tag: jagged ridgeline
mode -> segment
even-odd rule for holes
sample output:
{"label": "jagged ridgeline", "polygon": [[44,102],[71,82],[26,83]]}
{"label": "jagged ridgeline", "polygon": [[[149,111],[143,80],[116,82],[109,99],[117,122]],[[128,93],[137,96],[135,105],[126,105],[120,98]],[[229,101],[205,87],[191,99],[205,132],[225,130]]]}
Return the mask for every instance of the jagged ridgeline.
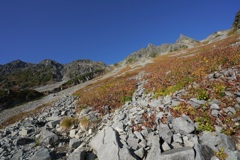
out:
{"label": "jagged ridgeline", "polygon": [[45,86],[59,82],[61,84],[50,90],[44,91],[44,94],[49,94],[47,93],[57,92],[61,90],[86,81],[96,77],[104,73],[106,68],[105,64],[101,62],[95,62],[88,60],[77,60],[67,64],[61,64],[55,61],[46,59],[37,64],[29,63],[24,62],[20,60],[16,60],[6,64],[0,66],[0,108],[2,109],[12,107],[16,105],[36,99],[42,97],[43,93],[33,90],[39,87]]}
{"label": "jagged ridgeline", "polygon": [[164,44],[157,46],[156,46],[152,44],[148,44],[147,48],[143,48],[135,52],[134,52],[130,55],[124,60],[126,63],[130,63],[135,62],[143,58],[153,58],[157,56],[157,55],[164,54],[171,52],[176,51],[183,49],[195,47],[193,46],[199,43],[199,42],[193,39],[188,37],[181,34],[179,38],[174,44]]}

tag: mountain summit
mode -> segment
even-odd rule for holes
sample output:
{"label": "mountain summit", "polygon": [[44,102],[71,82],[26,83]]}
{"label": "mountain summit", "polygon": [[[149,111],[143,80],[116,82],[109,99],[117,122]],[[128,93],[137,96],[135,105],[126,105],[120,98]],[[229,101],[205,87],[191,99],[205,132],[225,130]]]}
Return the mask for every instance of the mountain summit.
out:
{"label": "mountain summit", "polygon": [[125,57],[125,61],[126,63],[130,63],[132,62],[137,61],[142,58],[154,57],[157,55],[164,54],[182,49],[191,48],[199,42],[189,37],[185,36],[181,34],[180,35],[179,37],[174,44],[164,44],[157,46],[156,46],[152,44],[148,44],[147,48],[143,48],[135,52],[134,52],[126,58]]}

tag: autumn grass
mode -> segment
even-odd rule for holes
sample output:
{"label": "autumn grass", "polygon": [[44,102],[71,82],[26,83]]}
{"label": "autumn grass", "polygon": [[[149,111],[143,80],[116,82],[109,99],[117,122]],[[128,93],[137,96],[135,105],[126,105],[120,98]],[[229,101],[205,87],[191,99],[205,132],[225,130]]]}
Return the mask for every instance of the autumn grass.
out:
{"label": "autumn grass", "polygon": [[51,103],[47,103],[40,106],[33,110],[19,113],[17,115],[10,117],[4,121],[0,124],[0,129],[2,129],[8,126],[21,120],[25,118],[30,116],[34,116],[40,112],[44,109],[50,106],[52,106],[50,105],[54,102],[49,102]]}
{"label": "autumn grass", "polygon": [[99,110],[100,113],[106,113],[107,111],[103,110],[104,106],[109,106],[111,110],[113,110],[123,105],[126,101],[130,100],[130,98],[134,92],[136,88],[136,81],[133,77],[137,74],[134,72],[130,72],[132,73],[128,73],[121,75],[123,76],[107,78],[96,83],[88,86],[74,93],[74,94],[79,96],[78,106],[80,106],[76,108],[77,113],[81,111],[81,106],[90,106],[94,107],[95,110]]}
{"label": "autumn grass", "polygon": [[182,57],[180,56],[174,57],[166,55],[157,57],[154,63],[148,65],[144,70],[147,74],[144,78],[148,80],[145,86],[148,92],[154,92],[158,96],[164,96],[170,94],[187,86],[194,81],[200,81],[208,74],[218,70],[219,67],[225,68],[226,67],[236,66],[240,64],[240,46],[235,47],[229,46],[236,42],[238,37],[234,36],[222,41],[210,44],[202,47],[197,50],[198,54],[196,54],[190,57]]}
{"label": "autumn grass", "polygon": [[70,130],[76,123],[77,125],[78,119],[75,117],[66,117],[62,119],[60,123],[60,127],[61,126],[63,130]]}

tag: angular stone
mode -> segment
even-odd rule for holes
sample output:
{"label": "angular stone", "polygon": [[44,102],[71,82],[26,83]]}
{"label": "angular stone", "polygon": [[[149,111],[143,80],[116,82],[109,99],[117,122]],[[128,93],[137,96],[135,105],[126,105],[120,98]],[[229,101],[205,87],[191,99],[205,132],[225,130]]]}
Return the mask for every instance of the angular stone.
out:
{"label": "angular stone", "polygon": [[193,151],[192,147],[182,147],[184,148],[179,148],[170,150],[162,153],[158,158],[158,160],[194,160],[195,156],[194,149]]}
{"label": "angular stone", "polygon": [[51,145],[55,144],[58,140],[59,139],[57,135],[50,131],[45,128],[43,128],[43,130],[41,132],[41,143],[48,145],[50,144]]}
{"label": "angular stone", "polygon": [[162,127],[164,128],[160,128],[159,133],[160,137],[166,142],[169,144],[171,144],[173,133],[168,127]]}
{"label": "angular stone", "polygon": [[217,110],[212,110],[211,113],[212,116],[217,117],[218,117],[219,111]]}
{"label": "angular stone", "polygon": [[47,116],[46,121],[50,122],[48,121],[52,121],[61,120],[61,118],[57,116],[51,116],[53,117],[48,117]]}
{"label": "angular stone", "polygon": [[83,142],[81,140],[74,138],[72,139],[70,139],[69,146],[69,148],[74,149],[75,149],[80,146],[80,144]]}
{"label": "angular stone", "polygon": [[[117,135],[115,131],[114,131],[112,127],[108,127],[108,126],[102,130],[91,140],[90,145],[97,154],[98,159],[101,160],[108,160],[123,159],[122,157],[126,158],[127,159],[133,159],[132,154],[131,156],[130,152],[126,152],[127,149],[125,148],[120,150],[119,143]],[[121,150],[121,153],[125,153],[123,154],[125,155],[119,154]]]}
{"label": "angular stone", "polygon": [[203,100],[199,100],[195,98],[191,98],[188,102],[188,104],[189,104],[194,107],[196,108],[200,107],[200,106],[205,104],[207,102]]}
{"label": "angular stone", "polygon": [[143,140],[144,139],[141,133],[136,131],[135,130],[134,134],[138,139]]}
{"label": "angular stone", "polygon": [[118,122],[113,122],[115,123],[111,126],[118,132],[119,132],[119,133],[124,131],[124,126],[122,122],[116,121]]}
{"label": "angular stone", "polygon": [[129,137],[127,140],[127,142],[128,146],[132,148],[134,150],[136,150],[138,148],[138,144],[139,140],[135,138]]}
{"label": "angular stone", "polygon": [[232,150],[236,150],[236,145],[231,137],[224,134],[220,134],[220,138],[222,139],[224,145],[224,149],[225,148]]}
{"label": "angular stone", "polygon": [[61,119],[56,120],[52,121],[51,121],[46,124],[51,128],[55,128],[57,124],[60,124]]}
{"label": "angular stone", "polygon": [[172,123],[174,131],[177,133],[180,133],[184,135],[188,134],[194,131],[195,129],[194,125],[189,119],[189,117],[185,116],[186,117],[181,117],[173,119]]}
{"label": "angular stone", "polygon": [[215,146],[217,146],[223,142],[222,139],[214,135],[213,134],[213,133],[205,131],[204,131],[202,135],[201,137],[200,135],[200,140],[202,145],[206,145],[213,149],[214,150],[218,151],[217,150],[219,149]]}
{"label": "angular stone", "polygon": [[36,152],[30,159],[31,160],[51,160],[51,158],[49,152],[47,148],[42,148]]}
{"label": "angular stone", "polygon": [[70,129],[69,136],[70,138],[74,138],[77,132],[77,130],[75,129],[71,130]]}
{"label": "angular stone", "polygon": [[18,160],[22,159],[23,151],[22,150],[18,150],[11,158],[11,160]]}
{"label": "angular stone", "polygon": [[23,127],[19,133],[20,136],[25,136],[31,131],[29,130],[24,128]]}
{"label": "angular stone", "polygon": [[221,109],[218,105],[218,104],[213,103],[215,104],[211,104],[210,109],[213,110],[220,110]]}
{"label": "angular stone", "polygon": [[142,159],[144,156],[144,150],[145,149],[141,148],[139,149],[134,152],[138,157]]}
{"label": "angular stone", "polygon": [[196,144],[195,143],[189,140],[184,140],[184,146],[188,147],[186,146],[190,147],[192,147]]}
{"label": "angular stone", "polygon": [[168,143],[164,142],[162,145],[162,147],[163,151],[167,151],[171,149]]}
{"label": "angular stone", "polygon": [[174,142],[171,144],[175,150],[177,148],[182,148],[183,146],[178,143]]}
{"label": "angular stone", "polygon": [[136,160],[136,158],[132,156],[132,155],[128,149],[124,147],[122,148],[120,148],[119,153],[119,160]]}
{"label": "angular stone", "polygon": [[182,135],[174,134],[173,137],[173,141],[177,143],[183,143],[181,136]]}
{"label": "angular stone", "polygon": [[159,137],[158,135],[154,135],[156,136],[149,137],[149,142],[150,140],[152,145],[151,148],[148,152],[146,159],[147,160],[159,160],[160,154],[161,154],[160,145],[159,141],[160,141]]}
{"label": "angular stone", "polygon": [[239,104],[240,102],[240,97],[237,97],[236,99]]}
{"label": "angular stone", "polygon": [[67,160],[87,160],[85,159],[86,153],[84,150],[79,150],[81,151],[71,153],[68,157]]}
{"label": "angular stone", "polygon": [[240,92],[235,92],[234,94],[238,97],[240,97]]}
{"label": "angular stone", "polygon": [[196,156],[195,160],[209,160],[214,156],[214,152],[211,148],[206,145],[195,144],[197,145],[194,146],[195,153],[196,151]]}
{"label": "angular stone", "polygon": [[236,114],[236,110],[232,107],[230,107],[227,108],[233,115]]}
{"label": "angular stone", "polygon": [[148,104],[152,107],[158,107],[162,105],[161,101],[156,99],[153,100]]}
{"label": "angular stone", "polygon": [[224,152],[227,153],[228,157],[227,156],[226,160],[239,160],[240,158],[240,151],[236,151],[238,150],[234,151],[227,149],[225,149]]}

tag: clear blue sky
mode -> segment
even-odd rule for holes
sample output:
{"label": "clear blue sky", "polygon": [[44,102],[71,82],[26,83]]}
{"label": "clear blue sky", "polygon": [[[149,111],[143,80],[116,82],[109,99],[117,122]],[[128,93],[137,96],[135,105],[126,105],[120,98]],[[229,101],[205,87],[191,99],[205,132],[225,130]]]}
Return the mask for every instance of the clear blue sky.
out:
{"label": "clear blue sky", "polygon": [[181,33],[198,40],[202,40],[212,33],[219,30],[229,29],[240,6],[239,0],[170,0],[166,1],[160,0],[0,0],[0,64],[4,64],[13,60],[20,59],[27,62],[37,63],[44,59],[52,59],[62,63],[67,63],[77,59],[89,59],[97,61],[102,61],[108,64],[112,64],[122,60],[131,53],[146,46],[150,43],[157,45],[164,43],[174,43]]}

